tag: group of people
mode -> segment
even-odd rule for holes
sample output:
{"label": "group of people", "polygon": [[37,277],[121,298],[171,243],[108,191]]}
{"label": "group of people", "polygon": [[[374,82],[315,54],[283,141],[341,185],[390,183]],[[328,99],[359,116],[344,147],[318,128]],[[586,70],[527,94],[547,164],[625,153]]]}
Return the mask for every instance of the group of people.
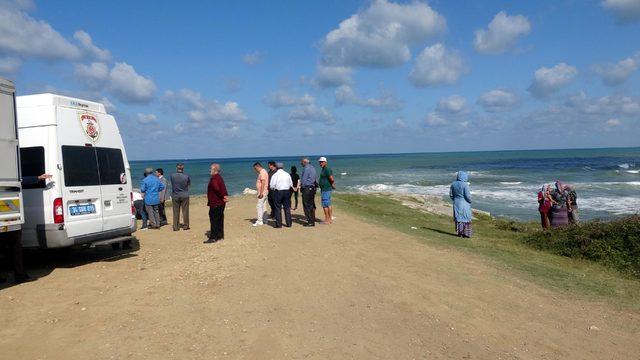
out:
{"label": "group of people", "polygon": [[[320,187],[322,206],[325,217],[322,224],[332,224],[333,218],[331,199],[332,192],[335,188],[335,181],[332,171],[325,156],[318,159],[321,170],[319,177],[314,167],[306,157],[301,160],[302,176],[297,175],[297,166],[291,166],[291,172],[287,173],[284,169],[284,164],[268,161],[268,171],[258,161],[252,166],[257,174],[256,184],[257,198],[257,217],[253,226],[262,226],[270,219],[275,219],[275,228],[292,227],[291,207],[292,197],[296,200],[293,210],[297,210],[299,193],[302,193],[303,208],[306,220],[304,226],[308,227],[315,226],[316,221],[315,212],[316,208],[315,201],[316,192]],[[266,203],[269,204],[270,212],[267,217]],[[284,210],[284,225],[282,216]]]}
{"label": "group of people", "polygon": [[541,225],[543,229],[563,227],[572,224],[577,224],[579,221],[579,215],[577,201],[577,194],[573,186],[564,184],[559,180],[555,182],[555,187],[552,189],[551,185],[545,184],[538,193],[538,207],[541,217]]}
{"label": "group of people", "polygon": [[[164,225],[168,225],[168,221],[165,210],[165,203],[168,199],[168,190],[169,180],[165,179],[163,169],[146,168],[141,182],[139,191],[134,191],[133,196],[134,206],[136,210],[136,215],[142,219],[142,223],[141,230],[154,229],[158,229]],[[190,176],[184,173],[184,165],[180,163],[176,165],[176,172],[170,175],[171,189],[172,187],[171,195],[173,210],[173,230],[177,231],[181,229],[189,230],[189,190],[191,183]],[[183,218],[183,223],[179,222],[181,211]]]}

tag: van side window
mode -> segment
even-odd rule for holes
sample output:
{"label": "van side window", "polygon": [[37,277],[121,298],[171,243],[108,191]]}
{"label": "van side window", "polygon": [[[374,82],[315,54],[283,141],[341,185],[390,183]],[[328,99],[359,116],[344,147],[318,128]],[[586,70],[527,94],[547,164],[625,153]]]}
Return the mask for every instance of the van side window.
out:
{"label": "van side window", "polygon": [[109,185],[122,184],[121,175],[125,173],[124,160],[120,149],[108,148],[96,148],[97,157],[99,166],[100,182],[103,185]]}
{"label": "van side window", "polygon": [[94,186],[99,185],[99,178],[97,161],[95,149],[93,147],[77,146],[62,146],[62,154],[64,174],[65,184],[67,186]]}
{"label": "van side window", "polygon": [[[24,179],[28,177],[37,177],[45,173],[45,152],[44,147],[29,147],[20,149],[21,169],[22,178]],[[23,189],[29,189],[46,188],[45,180],[42,180],[37,182],[31,182],[25,181],[23,185]]]}

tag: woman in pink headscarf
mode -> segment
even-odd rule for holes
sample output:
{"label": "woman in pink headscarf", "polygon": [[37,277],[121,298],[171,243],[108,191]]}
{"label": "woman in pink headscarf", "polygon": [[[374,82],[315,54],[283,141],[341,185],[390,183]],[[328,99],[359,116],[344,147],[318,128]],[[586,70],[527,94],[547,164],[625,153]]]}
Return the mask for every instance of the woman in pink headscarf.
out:
{"label": "woman in pink headscarf", "polygon": [[550,226],[550,212],[552,205],[553,201],[551,197],[550,185],[543,185],[541,189],[538,194],[539,211],[541,216],[541,225],[543,229],[548,229]]}

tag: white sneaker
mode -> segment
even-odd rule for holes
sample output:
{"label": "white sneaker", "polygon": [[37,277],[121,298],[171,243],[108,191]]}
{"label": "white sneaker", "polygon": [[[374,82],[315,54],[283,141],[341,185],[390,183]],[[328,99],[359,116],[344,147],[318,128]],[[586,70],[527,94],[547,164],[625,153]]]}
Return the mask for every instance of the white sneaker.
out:
{"label": "white sneaker", "polygon": [[254,227],[256,227],[264,225],[262,222],[256,222],[251,225]]}

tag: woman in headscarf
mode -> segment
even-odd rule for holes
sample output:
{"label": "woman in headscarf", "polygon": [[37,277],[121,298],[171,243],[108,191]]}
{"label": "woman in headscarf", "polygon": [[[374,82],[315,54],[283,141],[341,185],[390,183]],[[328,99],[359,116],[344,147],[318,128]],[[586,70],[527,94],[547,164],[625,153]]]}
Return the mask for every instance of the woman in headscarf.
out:
{"label": "woman in headscarf", "polygon": [[574,187],[571,185],[565,185],[565,192],[567,193],[568,213],[568,219],[570,224],[578,224],[579,220],[579,217],[577,201],[577,194]]}
{"label": "woman in headscarf", "polygon": [[472,219],[471,202],[471,196],[468,183],[468,177],[467,173],[463,171],[459,171],[457,174],[457,179],[450,185],[450,197],[454,203],[453,206],[454,219],[456,230],[458,236],[467,238],[471,237],[473,233],[471,223]]}
{"label": "woman in headscarf", "polygon": [[551,219],[551,223],[552,227],[556,228],[560,227],[567,226],[569,222],[568,217],[568,208],[567,206],[568,194],[564,188],[564,185],[558,180],[555,184],[555,188],[552,194],[552,198],[554,201],[551,211],[552,216]]}
{"label": "woman in headscarf", "polygon": [[538,193],[539,210],[541,217],[541,225],[543,229],[548,229],[550,226],[550,212],[552,205],[552,201],[550,191],[550,185],[543,185],[541,189]]}

